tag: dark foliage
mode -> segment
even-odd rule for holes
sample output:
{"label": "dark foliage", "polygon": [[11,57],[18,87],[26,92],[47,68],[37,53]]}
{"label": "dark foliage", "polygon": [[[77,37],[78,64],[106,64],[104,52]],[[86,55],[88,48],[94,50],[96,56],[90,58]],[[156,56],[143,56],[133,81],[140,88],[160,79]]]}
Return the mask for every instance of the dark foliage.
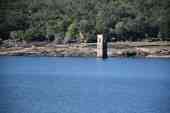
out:
{"label": "dark foliage", "polygon": [[108,36],[110,41],[114,39],[114,40],[119,41],[127,41],[125,40],[136,41],[146,39],[158,38],[162,40],[169,40],[170,36],[170,4],[169,0],[0,0],[0,38],[4,40],[9,38],[11,32],[16,32],[16,37],[23,40],[40,41],[49,40],[47,41],[59,40],[65,42],[92,42],[96,41],[96,34],[101,33],[106,33]]}

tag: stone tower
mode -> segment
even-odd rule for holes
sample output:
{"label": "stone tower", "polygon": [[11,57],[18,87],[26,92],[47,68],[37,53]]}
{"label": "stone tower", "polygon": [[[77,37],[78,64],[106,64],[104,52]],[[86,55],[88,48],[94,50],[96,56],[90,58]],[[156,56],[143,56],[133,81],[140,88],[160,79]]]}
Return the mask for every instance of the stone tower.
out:
{"label": "stone tower", "polygon": [[97,57],[102,58],[107,58],[107,41],[106,37],[103,36],[103,34],[99,34],[98,36],[97,34]]}

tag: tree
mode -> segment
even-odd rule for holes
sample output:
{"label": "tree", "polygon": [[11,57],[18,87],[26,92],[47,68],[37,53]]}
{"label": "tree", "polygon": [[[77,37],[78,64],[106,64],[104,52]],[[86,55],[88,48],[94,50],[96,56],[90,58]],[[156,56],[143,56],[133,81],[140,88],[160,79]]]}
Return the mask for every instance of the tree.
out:
{"label": "tree", "polygon": [[71,23],[70,26],[68,28],[67,33],[66,31],[65,43],[69,43],[70,42],[78,40],[77,39],[78,34],[78,30],[77,26],[76,21],[73,21],[72,25]]}

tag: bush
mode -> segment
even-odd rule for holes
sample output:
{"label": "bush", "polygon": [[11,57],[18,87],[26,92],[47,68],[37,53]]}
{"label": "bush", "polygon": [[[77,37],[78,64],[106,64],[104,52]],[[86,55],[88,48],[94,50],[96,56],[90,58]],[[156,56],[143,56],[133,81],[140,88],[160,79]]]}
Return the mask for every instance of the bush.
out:
{"label": "bush", "polygon": [[0,45],[2,45],[2,42],[3,44],[1,37],[0,39]]}
{"label": "bush", "polygon": [[137,55],[137,52],[135,51],[130,51],[126,50],[128,51],[123,52],[123,55],[127,57],[133,57]]}

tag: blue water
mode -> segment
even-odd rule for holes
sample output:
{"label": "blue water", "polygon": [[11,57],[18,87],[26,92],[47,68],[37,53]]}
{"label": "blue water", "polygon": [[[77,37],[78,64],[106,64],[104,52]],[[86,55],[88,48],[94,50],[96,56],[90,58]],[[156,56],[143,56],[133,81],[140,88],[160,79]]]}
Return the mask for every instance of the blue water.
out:
{"label": "blue water", "polygon": [[116,58],[103,60],[92,58],[71,58],[39,57],[0,57],[0,113],[170,113],[170,59],[144,59],[140,58],[136,59],[126,58]]}

